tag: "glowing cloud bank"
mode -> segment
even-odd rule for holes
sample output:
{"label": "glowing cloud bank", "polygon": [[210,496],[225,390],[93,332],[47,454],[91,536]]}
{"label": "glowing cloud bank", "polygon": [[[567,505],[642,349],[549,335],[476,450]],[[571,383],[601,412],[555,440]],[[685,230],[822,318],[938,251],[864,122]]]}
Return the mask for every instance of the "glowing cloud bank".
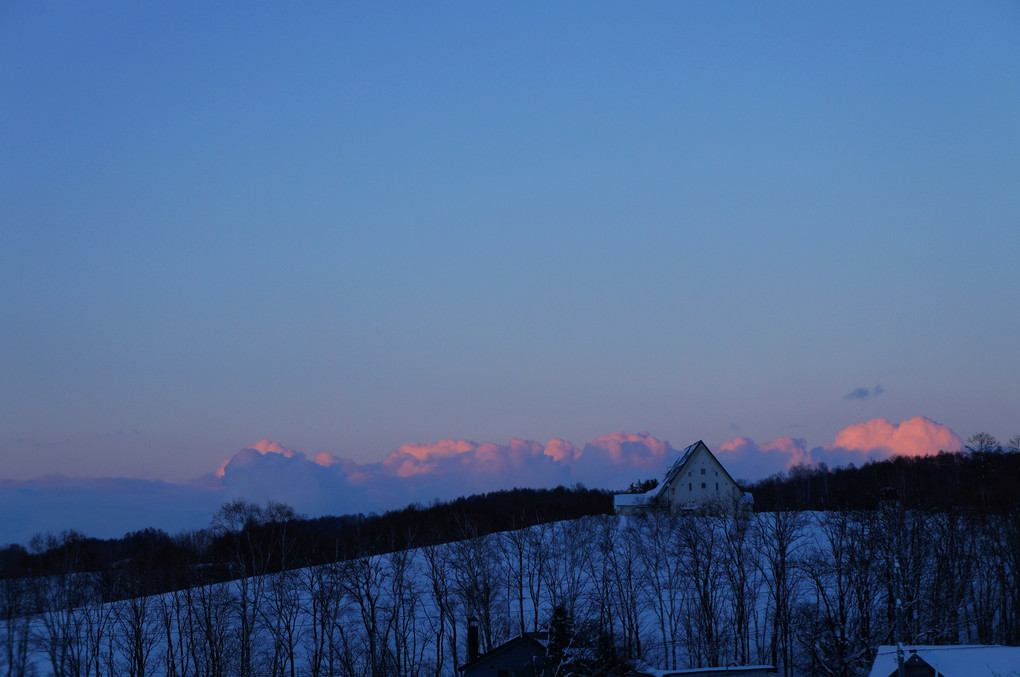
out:
{"label": "glowing cloud bank", "polygon": [[[318,453],[312,458],[266,439],[224,461],[218,474],[224,488],[233,496],[269,498],[290,503],[303,512],[364,512],[396,507],[412,501],[425,502],[468,494],[517,487],[547,488],[579,482],[587,486],[620,489],[636,479],[660,477],[679,452],[668,443],[645,432],[637,433],[616,432],[597,438],[580,447],[557,437],[544,444],[514,437],[508,444],[451,439],[402,445],[376,464],[362,464],[327,453]],[[719,457],[735,477],[753,480],[803,464],[813,465],[822,462],[832,466],[879,460],[895,455],[917,456],[962,448],[961,439],[947,427],[921,416],[896,424],[881,418],[849,426],[837,434],[834,443],[810,448],[804,439],[785,437],[761,444],[746,436],[727,441],[715,449]]]}
{"label": "glowing cloud bank", "polygon": [[[262,440],[226,459],[213,474],[191,484],[174,484],[136,479],[46,478],[30,481],[0,481],[0,510],[13,518],[0,525],[0,542],[27,541],[34,531],[78,528],[93,536],[110,537],[151,526],[172,530],[203,527],[218,506],[232,497],[261,502],[269,499],[285,502],[307,515],[366,513],[512,487],[548,488],[579,483],[592,487],[621,489],[637,479],[659,478],[680,452],[668,443],[647,433],[617,432],[597,438],[580,447],[557,437],[544,444],[515,437],[506,444],[453,439],[401,445],[378,463],[362,464],[325,452],[309,455],[269,440]],[[952,430],[923,416],[896,423],[880,418],[848,426],[837,434],[833,443],[810,448],[804,439],[788,437],[762,443],[740,436],[713,449],[734,477],[753,480],[803,464],[843,465],[883,459],[895,455],[916,456],[963,448],[961,440]]]}
{"label": "glowing cloud bank", "polygon": [[834,445],[826,449],[843,449],[868,452],[878,451],[887,455],[924,456],[934,454],[941,450],[956,450],[962,448],[962,440],[948,428],[924,417],[916,417],[896,425],[883,418],[877,418],[867,422],[849,426],[837,434]]}
{"label": "glowing cloud bank", "polygon": [[962,440],[949,428],[923,416],[918,416],[898,424],[879,418],[846,427],[837,434],[833,444],[808,449],[806,441],[798,438],[784,437],[772,442],[759,444],[747,437],[739,437],[720,446],[717,452],[721,462],[728,467],[735,476],[755,479],[786,470],[797,465],[824,463],[831,466],[863,463],[872,460],[881,460],[895,455],[906,456],[922,456],[935,454],[941,451],[954,451],[962,448]]}
{"label": "glowing cloud bank", "polygon": [[366,511],[394,507],[413,501],[423,501],[515,487],[547,488],[580,482],[589,486],[624,487],[637,477],[658,476],[677,453],[675,449],[647,433],[616,432],[593,440],[580,449],[564,439],[554,438],[546,444],[515,438],[507,444],[448,439],[430,443],[408,443],[391,452],[378,464],[361,464],[325,452],[309,457],[268,439],[238,452],[219,466],[216,476],[231,496],[256,496],[285,501],[304,511]]}

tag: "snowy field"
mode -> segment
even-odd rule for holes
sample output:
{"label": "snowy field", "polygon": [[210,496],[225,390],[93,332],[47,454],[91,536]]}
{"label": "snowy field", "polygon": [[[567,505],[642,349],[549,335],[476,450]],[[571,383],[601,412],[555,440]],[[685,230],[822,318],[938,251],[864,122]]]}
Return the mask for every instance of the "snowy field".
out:
{"label": "snowy field", "polygon": [[234,675],[452,675],[465,660],[467,618],[478,618],[483,651],[527,631],[544,629],[554,607],[563,606],[572,622],[575,646],[581,651],[610,636],[618,654],[660,669],[769,663],[790,674],[866,675],[878,645],[891,643],[898,589],[905,639],[919,644],[996,642],[1015,571],[1002,570],[990,531],[953,516],[882,511],[866,513],[738,513],[725,516],[656,514],[637,518],[589,517],[416,549],[222,583],[201,583],[202,569],[194,571],[198,584],[187,590],[102,604],[96,592],[105,573],[4,582],[8,610],[20,584],[57,611],[9,618],[3,627],[0,675],[153,675],[211,677]]}

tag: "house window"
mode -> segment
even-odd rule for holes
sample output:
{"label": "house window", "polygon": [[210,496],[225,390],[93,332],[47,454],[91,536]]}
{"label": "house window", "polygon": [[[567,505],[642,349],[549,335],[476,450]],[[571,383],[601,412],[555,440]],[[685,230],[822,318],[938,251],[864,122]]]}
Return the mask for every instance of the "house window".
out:
{"label": "house window", "polygon": [[689,471],[689,477],[693,475],[693,471]]}
{"label": "house window", "polygon": [[689,483],[689,491],[692,491],[692,485],[693,484]]}
{"label": "house window", "polygon": [[706,469],[704,468],[701,469],[701,474],[704,475],[706,474]]}
{"label": "house window", "polygon": [[701,488],[704,489],[706,488],[706,483],[702,482],[701,484]]}
{"label": "house window", "polygon": [[716,491],[720,490],[719,489],[719,484],[717,481],[716,486]]}

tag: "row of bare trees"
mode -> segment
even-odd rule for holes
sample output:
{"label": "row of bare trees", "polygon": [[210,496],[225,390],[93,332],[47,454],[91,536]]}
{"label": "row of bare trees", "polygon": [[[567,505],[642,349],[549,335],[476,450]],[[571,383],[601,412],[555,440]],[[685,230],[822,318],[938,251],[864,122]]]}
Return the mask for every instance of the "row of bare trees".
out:
{"label": "row of bare trees", "polygon": [[[753,513],[736,509],[717,513],[650,513],[634,518],[595,516],[479,536],[468,519],[460,523],[461,540],[367,557],[349,553],[324,566],[287,569],[289,508],[238,503],[223,507],[213,526],[230,537],[234,580],[228,581],[198,561],[189,568],[190,585],[161,595],[146,595],[145,572],[112,570],[82,573],[69,562],[64,574],[0,580],[0,674],[27,676],[35,667],[60,677],[111,675],[193,677],[265,675],[449,675],[464,661],[465,619],[477,618],[482,652],[522,633],[545,628],[555,608],[567,617],[580,646],[609,641],[622,656],[669,669],[712,665],[773,663],[785,674],[858,675],[870,662],[875,646],[893,641],[896,628],[907,643],[1019,643],[1020,632],[1020,514],[906,511],[890,504],[873,511]],[[134,585],[140,594],[123,596]]]}

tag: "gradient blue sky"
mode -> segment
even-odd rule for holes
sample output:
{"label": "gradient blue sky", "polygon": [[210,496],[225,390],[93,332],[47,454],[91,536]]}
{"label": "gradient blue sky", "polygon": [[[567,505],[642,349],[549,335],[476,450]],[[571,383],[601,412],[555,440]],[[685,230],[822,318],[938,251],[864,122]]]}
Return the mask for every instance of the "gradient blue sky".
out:
{"label": "gradient blue sky", "polygon": [[926,415],[965,436],[983,430],[1004,439],[1020,431],[1020,6],[1013,2],[967,2],[831,3],[5,3],[0,10],[0,479],[25,479],[47,474],[184,480],[211,472],[229,455],[266,437],[296,449],[370,462],[409,442],[566,438],[580,444],[613,431],[647,431],[679,448],[700,438],[716,445],[742,434],[763,441],[791,435],[826,445],[846,426],[883,416],[895,422]]}

